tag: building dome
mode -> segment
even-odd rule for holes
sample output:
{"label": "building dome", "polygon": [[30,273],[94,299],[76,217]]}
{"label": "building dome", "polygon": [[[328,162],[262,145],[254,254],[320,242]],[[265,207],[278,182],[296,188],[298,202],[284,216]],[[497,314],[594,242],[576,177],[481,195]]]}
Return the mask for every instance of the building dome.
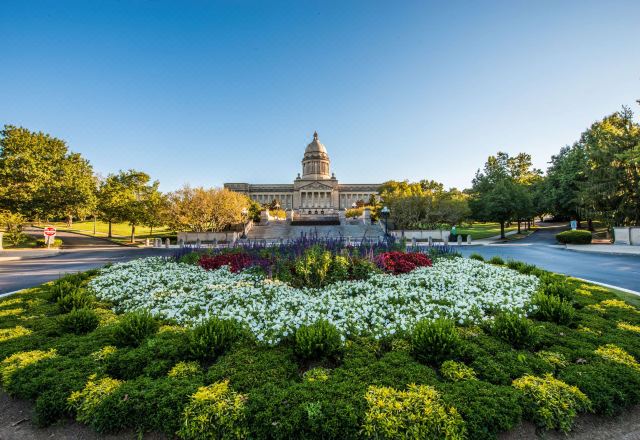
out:
{"label": "building dome", "polygon": [[313,180],[319,180],[330,179],[330,160],[325,147],[319,140],[317,132],[314,132],[313,139],[306,147],[302,162],[303,167],[302,174],[302,179]]}
{"label": "building dome", "polygon": [[322,153],[327,154],[327,151],[324,145],[319,141],[317,132],[314,132],[313,138],[312,142],[308,144],[305,150],[305,154],[308,153]]}

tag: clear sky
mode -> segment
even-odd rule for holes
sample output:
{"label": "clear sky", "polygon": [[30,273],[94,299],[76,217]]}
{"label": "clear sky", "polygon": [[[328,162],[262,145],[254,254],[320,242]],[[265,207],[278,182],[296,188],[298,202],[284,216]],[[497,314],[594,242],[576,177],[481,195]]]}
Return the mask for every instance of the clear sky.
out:
{"label": "clear sky", "polygon": [[0,9],[0,121],[46,132],[66,140],[72,150],[82,153],[101,175],[127,168],[142,169],[161,181],[162,190],[172,190],[184,184],[218,186],[225,182],[290,183],[300,170],[300,159],[315,129],[328,150],[336,176],[344,183],[375,183],[390,179],[434,179],[464,189],[488,155],[499,151],[532,153],[536,165],[544,169],[551,155],[577,138],[588,125],[625,104],[640,112],[635,100],[640,98],[640,1],[385,1],[221,1],[4,1]]}

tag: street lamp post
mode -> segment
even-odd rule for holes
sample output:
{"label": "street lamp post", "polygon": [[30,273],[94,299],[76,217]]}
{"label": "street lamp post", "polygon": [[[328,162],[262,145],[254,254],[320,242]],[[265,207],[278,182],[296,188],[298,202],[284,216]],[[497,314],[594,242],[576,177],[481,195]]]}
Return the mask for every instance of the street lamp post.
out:
{"label": "street lamp post", "polygon": [[388,219],[390,212],[389,208],[386,206],[384,206],[381,211],[381,213],[384,219],[385,223],[385,238],[388,238]]}
{"label": "street lamp post", "polygon": [[246,207],[242,209],[241,214],[242,212],[243,229],[241,237],[242,239],[246,239],[247,238],[246,233],[246,226],[248,211]]}

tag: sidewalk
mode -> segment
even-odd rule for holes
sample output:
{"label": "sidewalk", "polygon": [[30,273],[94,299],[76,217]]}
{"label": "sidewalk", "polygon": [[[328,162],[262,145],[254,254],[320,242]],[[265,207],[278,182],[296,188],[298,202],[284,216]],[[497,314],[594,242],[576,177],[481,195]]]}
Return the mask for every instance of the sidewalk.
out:
{"label": "sidewalk", "polygon": [[45,258],[55,256],[61,254],[61,249],[16,249],[14,250],[0,250],[0,262],[9,261],[13,261],[26,259],[30,259]]}
{"label": "sidewalk", "polygon": [[565,248],[568,250],[582,252],[600,253],[609,254],[634,255],[640,256],[640,246],[605,244],[588,244],[582,245],[569,244],[565,245],[556,245],[556,247]]}

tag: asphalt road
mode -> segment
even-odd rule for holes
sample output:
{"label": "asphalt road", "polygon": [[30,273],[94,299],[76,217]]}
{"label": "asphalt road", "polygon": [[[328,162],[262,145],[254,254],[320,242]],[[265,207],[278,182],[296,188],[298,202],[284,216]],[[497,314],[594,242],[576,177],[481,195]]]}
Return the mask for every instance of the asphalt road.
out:
{"label": "asphalt road", "polygon": [[[465,257],[475,252],[487,258],[497,255],[505,259],[513,259],[527,262],[548,270],[636,291],[640,291],[640,256],[600,254],[571,251],[556,246],[553,237],[559,229],[550,228],[539,230],[529,237],[511,243],[480,246],[464,246],[459,250]],[[119,246],[98,246],[105,244],[103,240],[84,237],[93,240],[84,248],[65,250],[62,254],[48,258],[4,262],[0,262],[0,294],[34,286],[57,278],[66,273],[83,271],[110,263],[157,255],[171,255],[174,251],[161,248],[131,248]]]}
{"label": "asphalt road", "polygon": [[636,291],[640,291],[640,256],[592,253],[568,250],[557,245],[554,235],[568,227],[565,226],[542,227],[528,237],[508,243],[478,246],[461,247],[460,251],[465,257],[475,252],[486,258],[499,256],[506,260],[510,259],[522,261],[532,264],[544,269],[576,277]]}
{"label": "asphalt road", "polygon": [[[61,239],[65,248],[86,248],[109,247],[121,247],[121,245],[115,243],[105,238],[94,237],[80,234],[62,231],[57,231],[56,235],[56,239]],[[39,239],[43,238],[43,231],[41,228],[29,227],[23,231],[27,234],[35,237]]]}
{"label": "asphalt road", "polygon": [[35,286],[58,278],[67,273],[81,272],[93,268],[100,267],[108,263],[122,262],[137,258],[161,255],[171,255],[175,250],[160,248],[134,248],[118,246],[113,247],[78,249],[70,250],[53,257],[14,261],[0,262],[0,294]]}

